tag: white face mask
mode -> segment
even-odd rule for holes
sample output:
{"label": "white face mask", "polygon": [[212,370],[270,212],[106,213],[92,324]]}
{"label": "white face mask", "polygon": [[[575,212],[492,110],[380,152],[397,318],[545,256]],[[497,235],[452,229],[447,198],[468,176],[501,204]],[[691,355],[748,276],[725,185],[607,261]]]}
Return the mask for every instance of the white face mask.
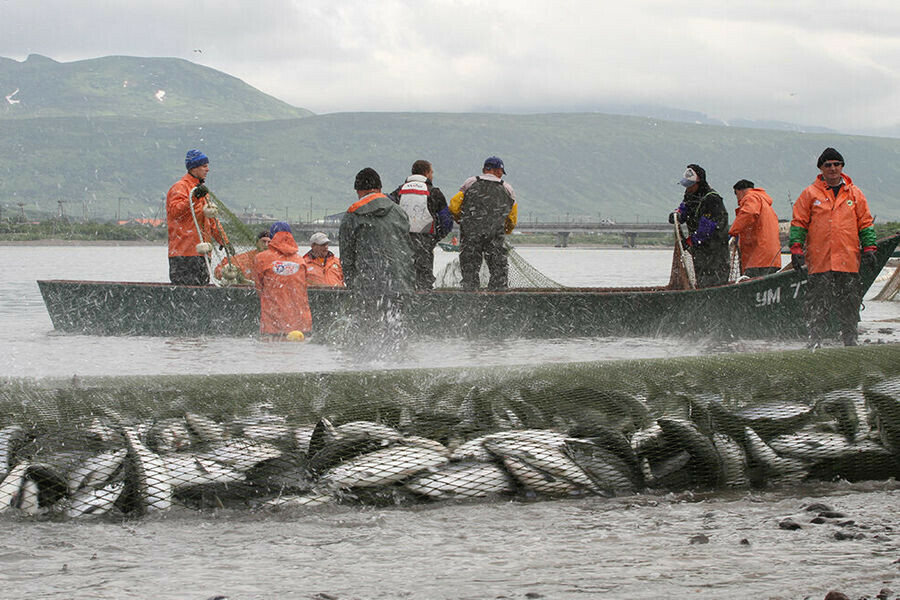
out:
{"label": "white face mask", "polygon": [[679,183],[684,187],[688,188],[699,182],[699,177],[694,170],[689,167],[685,171],[682,178]]}

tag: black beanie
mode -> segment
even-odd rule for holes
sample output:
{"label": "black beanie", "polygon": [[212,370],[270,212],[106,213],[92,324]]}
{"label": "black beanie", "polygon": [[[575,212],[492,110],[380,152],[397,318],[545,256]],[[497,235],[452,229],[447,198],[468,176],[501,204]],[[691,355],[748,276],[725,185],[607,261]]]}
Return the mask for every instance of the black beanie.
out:
{"label": "black beanie", "polygon": [[381,189],[382,185],[379,174],[373,169],[369,167],[366,167],[358,172],[355,179],[354,186],[354,190],[362,190]]}
{"label": "black beanie", "polygon": [[844,163],[844,159],[840,153],[835,149],[831,147],[827,147],[822,153],[819,157],[817,163],[817,167],[821,168],[824,162],[831,160],[840,161],[838,162]]}

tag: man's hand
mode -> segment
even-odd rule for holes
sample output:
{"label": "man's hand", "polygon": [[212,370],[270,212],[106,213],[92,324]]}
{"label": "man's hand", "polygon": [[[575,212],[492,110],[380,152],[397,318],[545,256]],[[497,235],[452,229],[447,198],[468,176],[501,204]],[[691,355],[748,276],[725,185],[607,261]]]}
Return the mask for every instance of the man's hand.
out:
{"label": "man's hand", "polygon": [[877,248],[876,246],[870,246],[863,248],[860,264],[861,269],[874,270],[876,266],[877,260],[876,254]]}
{"label": "man's hand", "polygon": [[203,208],[203,212],[206,217],[211,219],[217,217],[218,213],[218,208],[212,205],[208,205]]}
{"label": "man's hand", "polygon": [[805,256],[803,252],[802,246],[800,243],[796,243],[791,246],[791,262],[793,269],[799,271],[804,267],[805,263]]}
{"label": "man's hand", "polygon": [[208,187],[204,184],[201,184],[194,188],[192,195],[194,199],[198,199],[206,197],[209,193]]}

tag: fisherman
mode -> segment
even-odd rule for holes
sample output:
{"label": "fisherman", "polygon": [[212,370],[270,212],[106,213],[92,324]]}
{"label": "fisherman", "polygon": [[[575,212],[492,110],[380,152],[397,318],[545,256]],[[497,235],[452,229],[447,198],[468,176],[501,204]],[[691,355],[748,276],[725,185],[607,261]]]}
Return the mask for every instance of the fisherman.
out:
{"label": "fisherman", "polygon": [[669,222],[674,224],[674,219],[678,218],[679,222],[687,224],[690,233],[682,242],[682,246],[692,255],[698,287],[708,287],[727,283],[729,275],[728,240],[728,216],[721,196],[707,184],[705,169],[696,164],[689,164],[679,182],[685,189],[683,200],[679,207],[669,217]]}
{"label": "fisherman", "polygon": [[168,190],[166,201],[166,210],[168,234],[169,277],[171,283],[179,285],[209,285],[209,270],[206,257],[212,252],[212,244],[205,240],[214,239],[224,245],[227,241],[216,217],[218,212],[216,207],[207,202],[208,190],[204,183],[210,169],[208,156],[193,148],[186,153],[185,166],[188,172]]}
{"label": "fisherman", "polygon": [[359,305],[360,310],[366,311],[375,308],[378,316],[387,316],[397,313],[402,296],[413,291],[415,275],[412,250],[409,239],[409,221],[404,211],[381,192],[382,185],[379,173],[368,167],[359,171],[355,177],[354,186],[358,200],[348,208],[342,219],[339,231],[340,253],[346,285]]}
{"label": "fisherman", "polygon": [[255,249],[235,255],[230,257],[226,256],[216,267],[214,271],[214,276],[218,279],[227,281],[233,283],[252,283],[254,280],[254,264],[256,256],[267,249],[270,238],[269,230],[265,229],[258,233]]}
{"label": "fisherman", "polygon": [[289,224],[280,221],[272,224],[269,231],[270,239],[267,250],[259,253],[255,260],[255,286],[259,296],[261,308],[260,331],[262,335],[285,336],[297,331],[308,334],[312,326],[312,322],[307,293],[307,274],[305,262],[293,237]]}
{"label": "fisherman", "polygon": [[781,246],[777,216],[772,206],[773,200],[763,189],[754,187],[753,182],[743,179],[734,184],[733,189],[738,203],[735,220],[728,232],[730,236],[737,237],[740,251],[742,274],[752,278],[759,277],[777,272],[781,266]]}
{"label": "fisherman", "polygon": [[821,172],[813,183],[802,192],[794,204],[790,232],[791,261],[794,269],[799,270],[808,265],[808,286],[805,303],[810,349],[819,347],[829,318],[833,313],[839,321],[842,340],[845,346],[855,346],[858,342],[859,307],[862,301],[859,271],[861,267],[872,271],[876,264],[876,235],[866,199],[863,193],[843,171],[844,159],[836,149],[829,147],[818,157],[817,166]]}
{"label": "fisherman", "polygon": [[506,173],[503,161],[498,156],[491,156],[484,161],[482,175],[468,178],[451,200],[450,212],[460,225],[460,265],[463,289],[474,290],[479,288],[480,282],[479,277],[482,261],[486,261],[490,274],[488,290],[500,290],[508,288],[508,252],[503,234],[511,234],[517,223],[517,208],[515,192],[511,185],[502,179]]}
{"label": "fisherman", "polygon": [[310,239],[310,249],[303,257],[306,263],[307,275],[307,284],[312,285],[340,287],[344,287],[344,280],[342,266],[338,257],[327,248],[331,241],[324,232],[315,232]]}
{"label": "fisherman", "polygon": [[406,212],[410,222],[409,231],[410,244],[413,250],[416,276],[415,285],[417,290],[428,290],[433,288],[435,277],[433,273],[434,249],[438,242],[452,230],[453,222],[445,197],[441,190],[433,185],[434,170],[432,164],[425,160],[418,160],[413,163],[410,176],[406,178],[405,183],[389,194],[390,198]]}

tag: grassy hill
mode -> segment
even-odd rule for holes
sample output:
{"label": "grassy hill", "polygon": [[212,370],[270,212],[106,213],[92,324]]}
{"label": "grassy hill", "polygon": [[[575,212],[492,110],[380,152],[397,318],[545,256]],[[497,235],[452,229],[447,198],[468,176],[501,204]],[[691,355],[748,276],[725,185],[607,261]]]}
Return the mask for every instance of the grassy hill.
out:
{"label": "grassy hill", "polygon": [[779,216],[789,216],[789,198],[794,198],[816,175],[815,159],[826,145],[838,147],[847,161],[846,171],[862,187],[879,222],[900,218],[894,182],[900,180],[900,140],[703,126],[639,118],[593,114],[530,115],[342,113],[287,120],[246,123],[175,125],[140,119],[116,118],[50,118],[0,121],[0,202],[8,211],[23,201],[26,210],[56,211],[57,200],[66,200],[68,214],[112,217],[119,205],[123,216],[157,215],[165,191],[183,172],[184,150],[198,146],[211,156],[210,188],[234,209],[252,208],[269,213],[305,219],[344,210],[353,198],[352,180],[362,166],[376,167],[388,189],[401,183],[414,159],[424,157],[435,163],[437,185],[452,193],[466,177],[479,172],[484,157],[496,153],[506,160],[508,179],[517,189],[521,219],[594,218],[600,215],[622,221],[661,221],[680,200],[682,189],[675,184],[687,162],[698,162],[706,168],[711,183],[733,207],[732,183],[742,178],[750,179],[773,195]]}
{"label": "grassy hill", "polygon": [[[846,171],[864,191],[879,222],[900,219],[895,182],[900,180],[900,139],[701,125],[596,113],[521,115],[398,113],[344,113],[297,117],[308,112],[286,105],[226,75],[177,59],[135,59],[116,57],[64,64],[33,56],[23,63],[0,59],[0,81],[5,87],[10,63],[21,69],[33,62],[32,73],[45,71],[43,98],[55,97],[54,103],[28,100],[34,116],[0,117],[0,203],[4,216],[17,211],[54,213],[61,199],[68,215],[111,219],[121,207],[121,216],[159,216],[165,191],[183,172],[183,155],[188,148],[202,148],[211,158],[210,188],[236,211],[250,209],[296,220],[344,211],[355,198],[351,184],[358,169],[370,165],[381,173],[386,189],[401,184],[415,158],[427,158],[436,165],[435,183],[451,195],[466,177],[478,173],[484,158],[495,153],[506,161],[509,180],[517,190],[521,220],[612,217],[618,221],[662,221],[680,201],[683,189],[676,184],[687,162],[701,163],[730,208],[736,205],[730,186],[740,178],[750,179],[773,195],[779,217],[789,217],[791,200],[816,176],[815,159],[825,146],[835,146],[846,156]],[[139,81],[132,73],[141,64],[151,73],[167,73],[167,98],[192,98],[179,107],[132,93],[132,87],[112,89],[112,81]],[[73,68],[69,82],[52,95],[47,77],[63,68]],[[80,105],[76,98],[87,89],[99,90]],[[158,87],[148,75],[143,90]],[[15,98],[28,99],[23,86]]]}
{"label": "grassy hill", "polygon": [[0,119],[28,119],[38,117],[95,117],[108,116],[142,118],[165,122],[226,122],[296,118],[311,115],[310,111],[294,107],[265,94],[230,75],[180,59],[114,56],[64,63],[34,53],[22,62],[0,57],[0,91],[6,100],[0,100]]}

